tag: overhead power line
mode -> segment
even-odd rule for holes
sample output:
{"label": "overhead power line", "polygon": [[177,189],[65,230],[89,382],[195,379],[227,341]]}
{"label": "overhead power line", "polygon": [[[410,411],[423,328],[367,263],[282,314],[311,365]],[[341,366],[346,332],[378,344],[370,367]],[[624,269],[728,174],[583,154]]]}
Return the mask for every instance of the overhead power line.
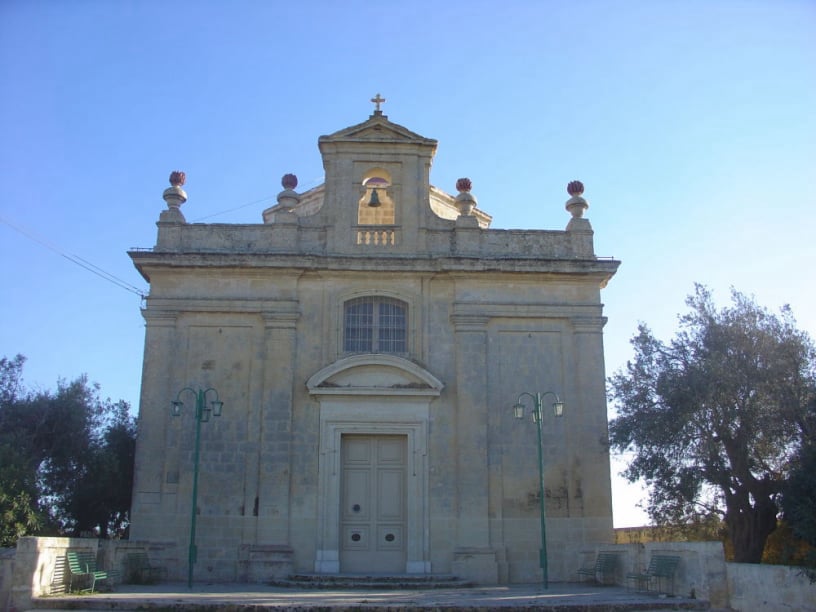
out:
{"label": "overhead power line", "polygon": [[[135,294],[144,299],[148,296],[143,290],[119,278],[81,257],[67,253],[59,247],[37,236],[31,232],[13,223],[0,215],[0,222],[6,225],[29,239],[75,264],[109,282],[127,291]],[[254,205],[273,200],[275,196],[268,196],[238,206],[195,219],[194,223],[239,210]],[[310,183],[318,184],[322,177],[314,178]]]}
{"label": "overhead power line", "polygon": [[121,279],[79,256],[69,254],[65,252],[57,246],[16,225],[0,215],[0,221],[22,235],[51,251],[63,257],[69,261],[127,291],[135,294],[144,299],[146,296],[145,292],[133,285]]}
{"label": "overhead power line", "polygon": [[200,217],[190,222],[195,223],[218,216],[239,210],[250,206],[269,201],[270,201],[276,198],[273,196],[269,196],[243,204],[236,207],[224,210],[202,217]]}
{"label": "overhead power line", "polygon": [[[217,212],[192,220],[191,223],[196,223],[242,209],[258,204],[275,200],[277,196],[267,196],[262,198],[245,203],[235,207]],[[310,179],[302,188],[302,192],[308,191],[324,181],[323,175]]]}

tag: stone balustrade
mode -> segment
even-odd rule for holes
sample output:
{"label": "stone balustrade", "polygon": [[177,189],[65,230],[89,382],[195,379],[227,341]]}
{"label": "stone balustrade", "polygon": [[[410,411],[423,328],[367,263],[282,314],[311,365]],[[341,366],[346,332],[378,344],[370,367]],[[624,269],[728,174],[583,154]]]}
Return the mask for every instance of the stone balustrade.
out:
{"label": "stone balustrade", "polygon": [[404,236],[398,227],[388,226],[381,228],[362,226],[355,228],[354,239],[333,248],[328,237],[332,229],[297,224],[195,224],[159,223],[159,236],[153,252],[260,254],[324,255],[339,253],[346,255],[367,254],[371,246],[379,247],[384,257],[392,256],[439,257],[470,255],[486,259],[594,259],[591,229],[558,231],[552,230],[496,230],[473,227],[453,227],[449,229],[421,229],[411,237],[411,245],[406,245]]}

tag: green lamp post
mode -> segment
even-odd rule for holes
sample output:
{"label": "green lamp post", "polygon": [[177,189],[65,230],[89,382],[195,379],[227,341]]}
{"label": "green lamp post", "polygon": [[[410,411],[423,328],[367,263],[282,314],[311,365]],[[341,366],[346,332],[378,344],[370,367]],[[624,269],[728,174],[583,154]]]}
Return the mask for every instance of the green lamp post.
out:
{"label": "green lamp post", "polygon": [[[188,553],[188,588],[192,589],[193,570],[197,557],[197,548],[195,543],[197,506],[197,491],[198,485],[200,437],[201,423],[209,421],[211,415],[217,417],[221,416],[223,404],[219,399],[217,390],[213,388],[195,390],[189,387],[185,387],[178,392],[176,400],[172,401],[172,416],[179,417],[184,403],[179,398],[185,393],[192,393],[196,400],[195,411],[195,419],[196,423],[194,453],[194,469],[190,533],[190,537]],[[207,405],[207,397],[211,392],[215,399],[210,401],[210,406]]]}
{"label": "green lamp post", "polygon": [[538,447],[538,456],[540,499],[540,530],[541,536],[540,559],[540,566],[542,570],[542,581],[544,589],[548,589],[548,568],[546,544],[546,521],[544,472],[542,442],[543,416],[542,399],[548,395],[552,395],[556,399],[551,406],[556,417],[563,417],[564,404],[555,392],[549,391],[544,393],[533,393],[523,392],[518,396],[517,403],[513,406],[514,416],[518,419],[524,419],[525,406],[522,402],[522,398],[527,397],[533,401],[532,420],[537,425]]}

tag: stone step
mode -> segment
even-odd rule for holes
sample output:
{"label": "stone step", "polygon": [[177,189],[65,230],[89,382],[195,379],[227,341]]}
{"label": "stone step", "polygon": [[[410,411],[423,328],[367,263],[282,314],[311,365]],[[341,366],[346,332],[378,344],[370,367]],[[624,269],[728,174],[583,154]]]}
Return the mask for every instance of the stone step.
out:
{"label": "stone step", "polygon": [[387,590],[426,589],[458,589],[474,587],[474,583],[460,579],[453,575],[385,574],[318,574],[300,573],[291,575],[284,579],[276,579],[269,583],[271,586],[302,589],[380,589]]}
{"label": "stone step", "polygon": [[[653,594],[640,593],[618,586],[603,586],[573,583],[553,583],[548,590],[542,590],[540,584],[479,586],[472,588],[389,588],[383,586],[384,576],[375,576],[378,586],[366,588],[320,588],[314,587],[281,588],[263,584],[213,584],[195,583],[190,590],[186,583],[158,583],[150,585],[118,585],[115,591],[89,594],[71,594],[35,598],[28,610],[34,612],[47,609],[53,612],[79,611],[120,612],[172,611],[177,612],[260,612],[270,610],[293,612],[407,612],[491,612],[497,611],[532,612],[545,610],[552,612],[654,612],[658,610],[688,610],[711,611],[708,601],[676,597],[658,597]],[[438,583],[449,586],[456,578],[436,576],[411,576],[414,585],[424,580],[441,578]]]}

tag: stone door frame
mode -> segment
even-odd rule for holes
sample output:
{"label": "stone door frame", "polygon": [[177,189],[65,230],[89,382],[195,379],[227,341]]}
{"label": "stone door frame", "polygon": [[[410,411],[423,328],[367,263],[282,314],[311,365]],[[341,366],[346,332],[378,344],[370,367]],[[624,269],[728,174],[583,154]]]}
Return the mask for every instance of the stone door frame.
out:
{"label": "stone door frame", "polygon": [[358,355],[339,360],[312,376],[307,383],[310,393],[319,403],[319,432],[317,542],[314,569],[316,573],[340,573],[340,458],[342,436],[349,434],[406,436],[406,574],[427,574],[431,572],[429,539],[428,466],[427,456],[430,404],[441,392],[443,384],[427,371],[403,358],[387,355]]}

